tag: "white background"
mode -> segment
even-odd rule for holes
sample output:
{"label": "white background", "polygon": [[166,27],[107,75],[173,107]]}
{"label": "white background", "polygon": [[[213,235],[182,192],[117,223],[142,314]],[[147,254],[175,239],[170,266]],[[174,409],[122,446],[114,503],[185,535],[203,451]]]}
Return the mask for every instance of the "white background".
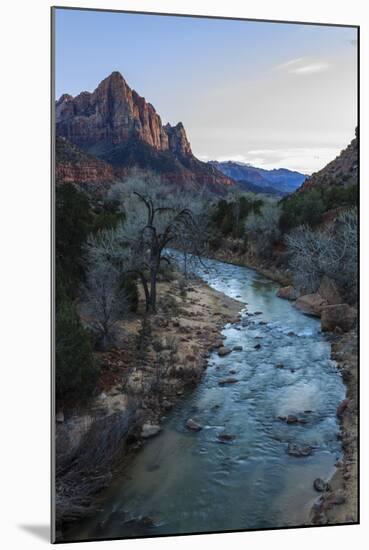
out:
{"label": "white background", "polygon": [[[50,231],[49,164],[50,134],[49,130],[50,28],[49,0],[6,0],[1,7],[0,137],[1,141],[0,197],[1,319],[1,418],[0,518],[1,522],[0,543],[6,550],[45,547],[48,537],[49,509],[49,345],[49,253]],[[354,24],[361,24],[361,152],[362,227],[361,231],[362,267],[362,347],[364,347],[368,316],[368,288],[365,283],[367,272],[368,208],[368,40],[369,20],[364,0],[255,0],[251,2],[236,0],[219,1],[201,0],[94,0],[69,2],[60,0],[58,5],[65,5],[185,13]],[[363,348],[361,361],[362,425],[361,458],[362,467],[361,500],[361,526],[319,528],[128,541],[85,543],[103,548],[123,546],[128,549],[171,548],[174,542],[178,548],[231,547],[306,549],[327,547],[364,549],[365,534],[369,540],[368,467],[368,353]]]}

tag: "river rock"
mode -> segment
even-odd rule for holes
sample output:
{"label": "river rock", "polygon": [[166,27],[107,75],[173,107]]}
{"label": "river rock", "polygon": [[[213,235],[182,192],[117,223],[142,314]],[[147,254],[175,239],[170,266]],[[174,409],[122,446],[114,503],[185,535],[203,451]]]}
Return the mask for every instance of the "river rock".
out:
{"label": "river rock", "polygon": [[311,294],[303,295],[298,298],[295,303],[296,307],[306,314],[309,315],[320,317],[322,311],[324,307],[328,305],[328,301],[317,293],[313,293]]}
{"label": "river rock", "polygon": [[141,436],[146,439],[154,436],[158,434],[161,430],[160,426],[155,424],[146,423],[142,425]]}
{"label": "river rock", "polygon": [[296,457],[306,457],[312,454],[313,450],[312,446],[306,445],[302,445],[302,446],[295,444],[288,444],[288,448],[287,451],[289,455]]}
{"label": "river rock", "polygon": [[218,355],[221,357],[225,356],[231,353],[232,351],[232,349],[223,346],[221,347],[220,347],[218,351]]}
{"label": "river rock", "polygon": [[286,420],[287,424],[291,424],[298,423],[299,420],[298,419],[295,415],[288,415],[286,418]]}
{"label": "river rock", "polygon": [[349,404],[349,400],[348,399],[344,399],[338,406],[336,412],[337,417],[340,418],[342,417]]}
{"label": "river rock", "polygon": [[276,365],[275,364],[275,368],[280,369],[284,369],[284,365],[281,363]]}
{"label": "river rock", "polygon": [[233,441],[235,439],[235,435],[227,434],[219,434],[217,437],[217,438],[221,443]]}
{"label": "river rock", "polygon": [[320,478],[316,478],[313,483],[313,485],[314,489],[318,492],[324,492],[328,490],[329,488],[329,484],[322,479]]}
{"label": "river rock", "polygon": [[230,378],[223,379],[218,382],[218,385],[223,385],[237,383],[238,381],[239,380],[233,377],[228,377]]}
{"label": "river rock", "polygon": [[235,346],[234,348],[233,346],[233,351],[243,351],[243,346]]}
{"label": "river rock", "polygon": [[277,296],[284,299],[291,300],[291,301],[297,299],[298,295],[298,294],[297,290],[291,285],[290,285],[283,287],[279,288],[277,292],[276,293]]}
{"label": "river rock", "polygon": [[189,418],[186,423],[186,426],[189,430],[194,431],[200,431],[202,428],[203,427],[191,418]]}
{"label": "river rock", "polygon": [[254,349],[260,349],[261,348],[261,344],[256,344],[254,347]]}
{"label": "river rock", "polygon": [[339,329],[345,332],[351,330],[354,326],[356,322],[357,316],[356,310],[347,304],[338,304],[336,305],[331,305],[327,306],[322,309],[321,318],[321,327],[323,331],[332,331],[338,328]]}

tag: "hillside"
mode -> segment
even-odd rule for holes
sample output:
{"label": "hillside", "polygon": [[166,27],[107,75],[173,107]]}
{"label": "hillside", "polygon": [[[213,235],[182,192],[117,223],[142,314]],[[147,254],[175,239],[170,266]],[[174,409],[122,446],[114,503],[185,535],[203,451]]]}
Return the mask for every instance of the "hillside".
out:
{"label": "hillside", "polygon": [[114,171],[113,167],[107,163],[83,151],[63,137],[56,136],[55,149],[56,164],[55,169],[55,175],[56,183],[69,183],[86,184],[90,183],[107,184],[112,183],[117,180],[117,175]]}
{"label": "hillside", "polygon": [[321,170],[315,173],[305,181],[300,190],[301,191],[305,191],[312,188],[337,186],[346,188],[358,183],[358,143],[357,130],[356,128],[355,137],[347,147],[332,161]]}

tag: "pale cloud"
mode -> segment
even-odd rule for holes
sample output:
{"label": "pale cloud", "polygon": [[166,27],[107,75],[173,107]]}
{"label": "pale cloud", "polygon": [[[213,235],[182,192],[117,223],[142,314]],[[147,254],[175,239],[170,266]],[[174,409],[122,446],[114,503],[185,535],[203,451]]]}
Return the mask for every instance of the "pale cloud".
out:
{"label": "pale cloud", "polygon": [[329,64],[324,62],[319,62],[321,63],[313,63],[301,66],[294,69],[291,72],[295,74],[307,74],[318,73],[326,71],[330,66]]}
{"label": "pale cloud", "polygon": [[330,65],[325,61],[313,60],[312,58],[304,57],[294,59],[290,60],[275,67],[274,70],[284,71],[291,74],[303,75],[323,72],[329,69]]}
{"label": "pale cloud", "polygon": [[304,61],[305,58],[301,57],[300,58],[296,58],[283,63],[278,65],[273,69],[277,70],[281,70],[292,67],[297,64],[298,64],[303,61]]}

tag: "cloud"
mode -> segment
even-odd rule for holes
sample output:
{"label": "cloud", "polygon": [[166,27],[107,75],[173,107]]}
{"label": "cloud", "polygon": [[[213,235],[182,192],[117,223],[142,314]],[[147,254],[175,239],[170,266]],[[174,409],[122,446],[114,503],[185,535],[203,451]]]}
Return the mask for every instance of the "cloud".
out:
{"label": "cloud", "polygon": [[288,61],[284,63],[277,65],[274,69],[276,70],[287,69],[292,67],[297,64],[304,61],[305,58],[301,57],[300,58],[296,58]]}
{"label": "cloud", "polygon": [[304,75],[323,72],[329,69],[330,65],[326,62],[317,60],[313,60],[310,58],[304,57],[293,59],[279,65],[274,68],[276,70],[288,72],[290,74]]}

